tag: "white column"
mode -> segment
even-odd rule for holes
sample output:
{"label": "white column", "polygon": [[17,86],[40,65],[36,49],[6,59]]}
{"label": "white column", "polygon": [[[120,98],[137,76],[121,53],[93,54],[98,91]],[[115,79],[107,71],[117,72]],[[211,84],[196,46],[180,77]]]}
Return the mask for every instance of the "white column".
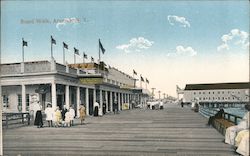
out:
{"label": "white column", "polygon": [[100,104],[99,114],[102,116],[103,114],[103,103],[102,90],[100,88],[99,92]]}
{"label": "white column", "polygon": [[23,83],[22,85],[22,111],[23,113],[26,112],[26,87]]}
{"label": "white column", "polygon": [[106,103],[106,112],[108,112],[108,91],[105,91],[105,95]]}
{"label": "white column", "polygon": [[113,96],[111,90],[110,93],[110,112],[113,112]]}
{"label": "white column", "polygon": [[51,83],[51,89],[52,103],[52,108],[55,110],[57,106],[57,101],[56,88],[56,84],[55,83]]}
{"label": "white column", "polygon": [[[121,93],[122,102],[122,106],[123,106],[124,102],[124,95],[125,94]],[[122,107],[122,108],[123,108],[124,107]]]}
{"label": "white column", "polygon": [[121,106],[120,98],[121,100],[120,94],[122,93],[118,93],[118,111],[122,110],[121,109],[120,104]]}
{"label": "white column", "polygon": [[80,117],[79,111],[80,105],[80,87],[77,87],[77,98],[76,96],[77,100],[77,109],[76,107],[77,111],[76,109],[77,115],[77,117]]}
{"label": "white column", "polygon": [[86,115],[90,116],[89,115],[89,90],[90,89],[86,88],[85,95],[86,99],[85,104],[86,102]]}
{"label": "white column", "polygon": [[69,106],[69,100],[70,102],[69,97],[69,85],[66,85],[65,88],[65,104],[68,110]]}

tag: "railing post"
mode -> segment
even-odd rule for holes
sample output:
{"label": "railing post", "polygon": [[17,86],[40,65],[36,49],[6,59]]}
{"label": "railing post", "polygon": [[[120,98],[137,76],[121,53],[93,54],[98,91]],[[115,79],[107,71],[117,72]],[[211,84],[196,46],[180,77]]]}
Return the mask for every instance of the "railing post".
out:
{"label": "railing post", "polygon": [[237,125],[237,118],[238,117],[234,116],[234,124]]}
{"label": "railing post", "polygon": [[29,113],[27,114],[28,120],[27,118],[28,122],[28,125],[30,125],[30,114]]}
{"label": "railing post", "polygon": [[24,124],[24,113],[21,113],[22,119],[22,124]]}
{"label": "railing post", "polygon": [[6,113],[6,128],[8,128],[8,113]]}

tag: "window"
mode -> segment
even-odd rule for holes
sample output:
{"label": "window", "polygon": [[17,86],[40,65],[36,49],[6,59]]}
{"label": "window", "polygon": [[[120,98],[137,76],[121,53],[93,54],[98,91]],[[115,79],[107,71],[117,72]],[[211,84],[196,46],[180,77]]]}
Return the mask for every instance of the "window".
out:
{"label": "window", "polygon": [[222,97],[222,100],[224,100],[224,97]]}
{"label": "window", "polygon": [[198,99],[201,100],[201,98]]}
{"label": "window", "polygon": [[220,97],[218,97],[218,100],[220,100]]}
{"label": "window", "polygon": [[237,93],[240,94],[240,92]]}
{"label": "window", "polygon": [[20,113],[22,110],[22,98],[21,94],[18,94],[18,104],[17,108]]}
{"label": "window", "polygon": [[215,98],[216,97],[213,97],[213,101]]}
{"label": "window", "polygon": [[201,94],[201,92],[198,93]]}
{"label": "window", "polygon": [[210,94],[210,92],[207,93]]}
{"label": "window", "polygon": [[196,92],[194,92],[194,95],[196,95]]}
{"label": "window", "polygon": [[208,99],[210,100],[210,96]]}
{"label": "window", "polygon": [[202,93],[205,94],[205,92]]}
{"label": "window", "polygon": [[230,100],[230,97],[228,97],[228,100]]}
{"label": "window", "polygon": [[218,91],[218,94],[220,94],[220,91]]}
{"label": "window", "polygon": [[3,95],[3,107],[7,107],[8,109],[9,105],[9,99],[7,95]]}
{"label": "window", "polygon": [[205,100],[205,97],[202,99]]}
{"label": "window", "polygon": [[224,94],[224,91],[222,91],[222,94]]}
{"label": "window", "polygon": [[214,95],[214,92],[213,93]]}

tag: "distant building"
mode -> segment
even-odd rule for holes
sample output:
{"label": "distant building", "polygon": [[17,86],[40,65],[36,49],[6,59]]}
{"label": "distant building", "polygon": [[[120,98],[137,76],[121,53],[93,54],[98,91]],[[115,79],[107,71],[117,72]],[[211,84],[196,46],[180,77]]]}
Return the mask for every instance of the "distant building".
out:
{"label": "distant building", "polygon": [[249,95],[250,83],[248,82],[241,82],[237,83],[221,83],[201,84],[187,84],[183,92],[183,102],[187,103],[191,103],[195,101],[198,101],[200,105],[212,104],[216,104],[217,106],[221,104],[226,104],[240,105],[244,104],[249,103]]}
{"label": "distant building", "polygon": [[142,93],[136,94],[134,92],[134,79],[130,76],[114,68],[108,68],[104,67],[104,64],[88,63],[68,65],[63,65],[55,62],[55,60],[50,61],[39,61],[19,63],[1,64],[1,70],[0,79],[2,94],[3,112],[26,112],[30,110],[35,97],[37,97],[45,110],[47,103],[51,103],[53,108],[58,107],[62,108],[65,104],[67,107],[72,106],[78,115],[78,109],[81,103],[82,104],[86,105],[87,113],[88,115],[92,115],[93,111],[93,103],[97,100],[100,104],[99,114],[103,114],[104,110],[112,112],[114,107],[114,100],[118,100],[118,109],[121,110],[123,105],[126,104],[131,108],[131,99],[136,98],[141,103]]}

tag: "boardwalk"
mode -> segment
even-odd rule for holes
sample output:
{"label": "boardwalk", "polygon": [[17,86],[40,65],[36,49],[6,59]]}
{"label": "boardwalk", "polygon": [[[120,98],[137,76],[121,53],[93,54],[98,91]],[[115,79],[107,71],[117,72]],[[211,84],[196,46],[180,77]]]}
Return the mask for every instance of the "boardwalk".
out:
{"label": "boardwalk", "polygon": [[223,136],[214,129],[205,126],[207,120],[197,113],[191,112],[188,107],[183,109],[175,106],[168,106],[168,108],[163,110],[146,110],[140,109],[124,111],[119,114],[115,115],[112,114],[97,118],[93,117],[87,118],[85,125],[79,125],[69,128],[46,128],[38,129],[32,126],[13,129],[4,130],[3,139],[4,137],[4,155],[10,155],[65,155],[112,155],[116,156],[131,155],[162,155],[197,156],[232,155],[236,155],[231,147],[222,142]]}

